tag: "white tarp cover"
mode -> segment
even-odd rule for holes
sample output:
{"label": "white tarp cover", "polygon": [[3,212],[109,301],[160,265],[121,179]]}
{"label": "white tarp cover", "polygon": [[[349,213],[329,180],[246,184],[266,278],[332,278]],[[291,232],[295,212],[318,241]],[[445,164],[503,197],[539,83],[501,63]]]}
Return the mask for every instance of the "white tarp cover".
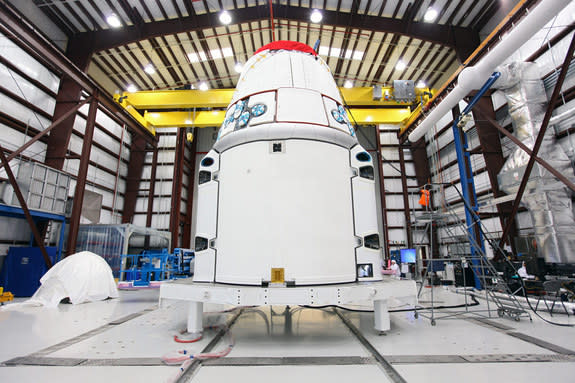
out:
{"label": "white tarp cover", "polygon": [[118,297],[118,293],[111,269],[106,261],[98,255],[88,251],[84,251],[69,256],[57,263],[40,279],[41,285],[32,297],[24,303],[35,305],[42,305],[48,307],[56,307],[62,299],[69,298],[72,304],[77,304],[103,300]]}

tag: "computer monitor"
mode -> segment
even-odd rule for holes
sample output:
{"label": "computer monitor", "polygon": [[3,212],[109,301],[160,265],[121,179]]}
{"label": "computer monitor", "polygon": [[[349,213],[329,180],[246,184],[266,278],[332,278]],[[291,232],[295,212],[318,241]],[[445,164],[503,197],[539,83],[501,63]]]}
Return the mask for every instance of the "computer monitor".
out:
{"label": "computer monitor", "polygon": [[404,263],[415,263],[416,261],[416,249],[401,249],[400,252],[401,262]]}

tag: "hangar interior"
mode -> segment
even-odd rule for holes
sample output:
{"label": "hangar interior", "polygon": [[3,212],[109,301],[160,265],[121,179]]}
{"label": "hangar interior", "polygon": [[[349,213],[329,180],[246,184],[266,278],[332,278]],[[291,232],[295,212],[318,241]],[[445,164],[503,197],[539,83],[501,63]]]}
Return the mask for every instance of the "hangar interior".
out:
{"label": "hangar interior", "polygon": [[[566,0],[242,0],[0,0],[0,335],[0,380],[8,382],[102,380],[187,382],[316,379],[341,382],[359,378],[395,382],[441,382],[503,380],[568,379],[575,374],[575,213],[573,209],[575,149],[575,1]],[[88,293],[98,286],[106,292]]]}

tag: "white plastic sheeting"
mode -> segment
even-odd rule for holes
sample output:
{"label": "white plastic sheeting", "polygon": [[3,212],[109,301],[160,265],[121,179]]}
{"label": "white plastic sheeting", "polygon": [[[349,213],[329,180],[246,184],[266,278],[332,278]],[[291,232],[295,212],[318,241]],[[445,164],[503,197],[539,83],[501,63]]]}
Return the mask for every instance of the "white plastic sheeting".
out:
{"label": "white plastic sheeting", "polygon": [[41,285],[32,297],[24,303],[49,307],[56,307],[62,299],[68,298],[72,304],[76,304],[104,300],[108,298],[118,298],[118,293],[111,269],[107,262],[100,256],[91,252],[83,251],[67,257],[56,264],[40,279]]}

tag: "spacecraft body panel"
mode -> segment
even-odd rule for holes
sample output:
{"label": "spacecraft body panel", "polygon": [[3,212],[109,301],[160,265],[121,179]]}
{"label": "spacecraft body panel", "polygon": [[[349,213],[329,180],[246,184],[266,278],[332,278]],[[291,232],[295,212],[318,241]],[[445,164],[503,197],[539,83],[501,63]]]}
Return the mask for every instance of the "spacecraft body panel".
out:
{"label": "spacecraft body panel", "polygon": [[196,236],[195,234],[196,261],[195,282],[210,282],[246,285],[260,285],[274,282],[273,270],[281,270],[281,282],[297,285],[312,285],[381,280],[381,252],[377,224],[373,159],[358,143],[342,103],[338,89],[327,65],[306,46],[306,50],[264,49],[247,62],[213,148],[200,163]]}
{"label": "spacecraft body panel", "polygon": [[[225,151],[221,155],[217,249],[216,282],[260,285],[263,278],[269,277],[271,268],[285,268],[285,281],[295,281],[299,284],[355,282],[355,261],[353,256],[356,243],[354,238],[353,215],[349,205],[351,198],[349,156],[348,150],[333,144],[294,139],[282,141],[261,141],[240,145]],[[329,254],[329,262],[313,254]],[[303,167],[302,162],[306,162],[309,166]]]}

